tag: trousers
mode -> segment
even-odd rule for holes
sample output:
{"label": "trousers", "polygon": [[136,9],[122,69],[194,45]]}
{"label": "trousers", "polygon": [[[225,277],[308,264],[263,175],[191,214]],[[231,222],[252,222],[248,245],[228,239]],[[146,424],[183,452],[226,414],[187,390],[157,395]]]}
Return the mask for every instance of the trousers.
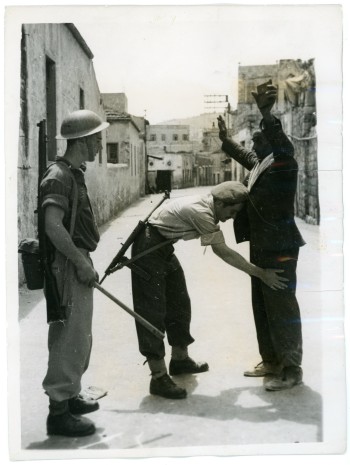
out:
{"label": "trousers", "polygon": [[285,270],[280,275],[288,279],[287,288],[282,290],[273,290],[258,278],[252,277],[251,281],[252,289],[252,304],[259,350],[263,361],[281,364],[283,366],[300,366],[302,362],[302,329],[300,311],[296,295],[297,278],[296,273],[299,248],[277,252],[266,251],[250,245],[250,261],[259,267]]}
{"label": "trousers", "polygon": [[[76,396],[81,390],[81,379],[89,364],[92,345],[93,290],[77,280],[74,267],[71,263],[66,267],[67,258],[58,251],[55,251],[55,259],[52,265],[52,270],[57,282],[58,290],[61,296],[65,291],[67,302],[67,319],[63,321],[58,321],[50,324],[48,334],[48,348],[49,352],[47,372],[43,382],[43,387],[45,391],[52,400],[60,402]],[[89,253],[84,249],[79,249],[90,260]],[[67,286],[64,291],[64,282]]]}
{"label": "trousers", "polygon": [[[149,280],[132,271],[132,288],[134,311],[139,314],[160,330],[165,332],[170,346],[177,346],[186,347],[194,341],[190,333],[191,311],[191,304],[187,289],[186,282],[183,270],[177,258],[174,254],[174,248],[172,244],[168,244],[138,259],[135,264],[148,274]],[[165,357],[165,348],[164,343],[136,321],[136,328],[140,353],[148,359],[159,360]],[[136,239],[132,247],[132,257],[166,240],[155,227],[149,225]]]}

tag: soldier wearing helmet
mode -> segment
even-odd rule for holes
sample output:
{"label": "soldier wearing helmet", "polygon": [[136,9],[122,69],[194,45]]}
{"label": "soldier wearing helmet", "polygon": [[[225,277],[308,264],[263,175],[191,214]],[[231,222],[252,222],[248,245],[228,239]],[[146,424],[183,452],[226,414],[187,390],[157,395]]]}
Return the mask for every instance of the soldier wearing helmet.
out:
{"label": "soldier wearing helmet", "polygon": [[67,140],[67,147],[64,155],[51,164],[43,177],[40,188],[42,202],[41,206],[45,214],[45,230],[50,246],[50,261],[52,274],[60,302],[61,313],[50,320],[48,340],[49,352],[47,372],[43,382],[43,387],[49,398],[49,414],[47,420],[47,433],[68,436],[85,436],[96,432],[92,420],[79,416],[99,409],[97,401],[86,401],[81,394],[81,378],[88,367],[92,343],[93,283],[99,279],[89,254],[96,249],[100,237],[90,203],[84,177],[85,163],[94,161],[96,155],[101,147],[101,131],[109,126],[95,113],[89,110],[79,110],[71,113],[63,120],[60,133],[56,138]]}

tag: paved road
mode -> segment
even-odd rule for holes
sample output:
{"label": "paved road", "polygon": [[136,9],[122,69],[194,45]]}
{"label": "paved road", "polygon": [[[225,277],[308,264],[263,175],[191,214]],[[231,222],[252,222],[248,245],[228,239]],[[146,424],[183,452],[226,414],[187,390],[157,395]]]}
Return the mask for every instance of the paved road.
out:
{"label": "paved road", "polygon": [[[47,400],[41,388],[47,362],[45,309],[41,291],[20,291],[20,380],[21,412],[14,407],[12,419],[21,418],[21,436],[12,435],[13,447],[20,458],[129,457],[150,456],[233,455],[332,453],[340,452],[344,444],[344,399],[345,391],[341,310],[342,306],[341,284],[334,268],[326,266],[329,262],[336,267],[339,262],[335,252],[327,249],[326,233],[318,227],[297,221],[307,243],[300,255],[298,296],[302,311],[304,338],[304,384],[289,391],[273,393],[265,391],[261,379],[246,378],[241,374],[259,361],[250,301],[250,281],[248,276],[230,267],[216,257],[209,248],[203,250],[198,241],[179,242],[175,249],[185,271],[193,309],[192,333],[196,341],[191,347],[191,356],[209,362],[210,372],[198,375],[177,377],[177,382],[189,391],[188,399],[172,401],[149,395],[149,372],[138,350],[133,318],[95,290],[94,344],[90,367],[84,378],[85,386],[99,386],[108,390],[108,395],[100,401],[100,410],[90,415],[97,425],[97,434],[86,438],[47,437],[45,427]],[[143,219],[162,196],[153,195],[140,200],[102,228],[102,240],[93,257],[96,268],[101,274],[139,219]],[[103,286],[132,308],[130,270],[117,271],[105,280]],[[248,258],[247,244],[237,246],[234,241],[231,224],[222,225],[227,242]],[[171,197],[207,192],[208,188],[173,191]],[[333,381],[338,388],[336,397]]]}

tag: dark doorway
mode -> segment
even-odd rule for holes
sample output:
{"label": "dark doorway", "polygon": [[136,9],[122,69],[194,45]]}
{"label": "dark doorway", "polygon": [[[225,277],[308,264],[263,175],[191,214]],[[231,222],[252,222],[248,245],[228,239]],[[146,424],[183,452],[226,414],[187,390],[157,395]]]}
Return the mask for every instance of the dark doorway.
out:
{"label": "dark doorway", "polygon": [[160,192],[164,192],[166,189],[166,191],[171,192],[171,183],[172,171],[168,170],[164,171],[157,171],[156,182],[157,191]]}

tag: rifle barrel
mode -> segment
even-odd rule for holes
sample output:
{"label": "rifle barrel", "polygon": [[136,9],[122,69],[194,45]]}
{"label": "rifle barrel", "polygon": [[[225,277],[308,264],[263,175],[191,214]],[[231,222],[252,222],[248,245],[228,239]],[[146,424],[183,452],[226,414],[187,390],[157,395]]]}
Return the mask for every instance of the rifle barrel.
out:
{"label": "rifle barrel", "polygon": [[102,287],[96,282],[95,281],[94,286],[95,288],[105,295],[133,317],[141,324],[147,329],[154,335],[160,339],[164,339],[165,335],[164,333],[163,333],[158,329],[142,317],[136,313],[124,304]]}

